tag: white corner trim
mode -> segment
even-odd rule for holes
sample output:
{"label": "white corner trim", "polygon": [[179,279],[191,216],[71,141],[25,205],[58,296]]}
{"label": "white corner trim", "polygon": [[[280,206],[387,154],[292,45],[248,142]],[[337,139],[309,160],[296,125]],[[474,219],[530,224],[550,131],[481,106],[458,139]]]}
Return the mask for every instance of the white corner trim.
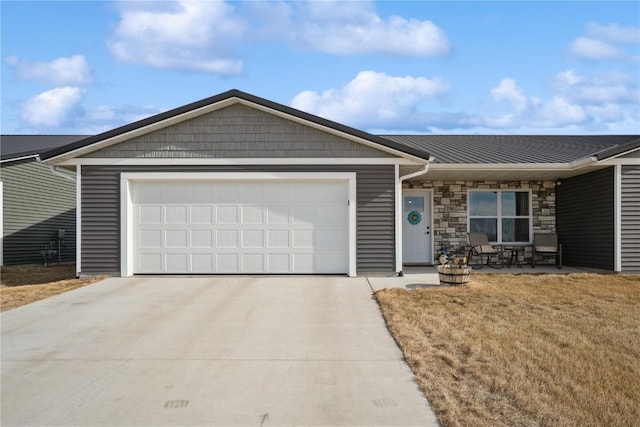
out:
{"label": "white corner trim", "polygon": [[619,163],[614,166],[614,249],[614,271],[618,272],[622,272],[622,241],[621,243],[622,235],[622,183],[622,167]]}
{"label": "white corner trim", "polygon": [[399,175],[399,165],[395,165],[395,226],[396,258],[395,262],[396,266],[395,271],[399,274],[402,270],[402,247],[403,243],[402,236],[402,209],[401,211],[403,197],[402,190],[402,181]]}
{"label": "white corner trim", "polygon": [[76,277],[80,276],[82,269],[81,261],[82,259],[82,252],[81,248],[82,236],[82,190],[81,192],[82,182],[81,176],[82,174],[81,169],[81,165],[77,165],[76,168]]}
{"label": "white corner trim", "polygon": [[258,172],[210,172],[180,173],[176,172],[162,173],[148,172],[133,172],[131,173],[121,173],[120,179],[121,233],[121,277],[129,277],[133,275],[133,258],[134,254],[132,229],[130,225],[133,218],[133,205],[131,191],[131,183],[137,181],[273,181],[280,180],[303,181],[346,181],[348,185],[349,197],[348,215],[349,219],[348,276],[353,277],[357,275],[356,227],[357,209],[356,172],[276,172],[272,173]]}

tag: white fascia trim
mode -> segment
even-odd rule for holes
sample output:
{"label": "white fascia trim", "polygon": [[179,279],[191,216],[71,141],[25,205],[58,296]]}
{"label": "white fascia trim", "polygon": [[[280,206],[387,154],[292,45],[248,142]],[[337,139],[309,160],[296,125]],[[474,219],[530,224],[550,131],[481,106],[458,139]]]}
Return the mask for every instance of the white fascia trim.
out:
{"label": "white fascia trim", "polygon": [[[615,160],[623,156],[625,156],[640,150],[640,148],[633,148],[613,156],[608,157],[605,159],[598,161],[598,163],[606,163],[611,160]],[[623,159],[626,160],[631,160],[629,159]]]}
{"label": "white fascia trim", "polygon": [[251,181],[281,180],[315,182],[320,181],[347,181],[349,194],[348,208],[349,222],[349,249],[348,276],[353,277],[357,276],[356,253],[356,217],[357,207],[356,172],[299,172],[289,173],[285,172],[267,173],[260,172],[256,173],[246,172],[233,173],[219,172],[210,173],[206,172],[190,173],[137,173],[122,173],[120,178],[121,196],[121,277],[129,277],[133,275],[133,237],[130,225],[132,220],[133,208],[131,193],[131,183],[135,181]]}
{"label": "white fascia trim", "polygon": [[609,159],[598,162],[599,165],[640,165],[640,158],[613,158]]}
{"label": "white fascia trim", "polygon": [[340,164],[351,165],[360,165],[364,164],[371,165],[397,164],[408,165],[414,165],[417,163],[413,160],[398,158],[239,158],[233,159],[227,158],[223,159],[209,158],[76,158],[63,161],[57,164],[61,166],[71,166],[80,164],[85,165],[202,165],[289,165],[293,164],[312,165]]}
{"label": "white fascia trim", "polygon": [[32,155],[28,155],[19,157],[0,160],[0,163],[5,163],[17,161],[26,159],[35,158],[39,160],[39,154],[34,154]]}
{"label": "white fascia trim", "polygon": [[614,271],[618,272],[622,272],[622,262],[621,258],[622,254],[622,242],[621,244],[622,234],[621,226],[622,218],[622,174],[622,167],[619,163],[614,166],[614,246],[615,250],[614,257]]}
{"label": "white fascia trim", "polygon": [[257,104],[239,98],[233,97],[228,99],[196,109],[190,111],[141,128],[136,129],[96,143],[47,159],[45,162],[58,163],[62,161],[77,157],[90,152],[105,148],[118,143],[188,120],[192,118],[224,108],[237,103],[269,113],[286,119],[295,122],[359,143],[396,156],[424,163],[424,159],[385,146],[344,132],[297,117]]}
{"label": "white fascia trim", "polygon": [[502,163],[496,164],[468,164],[464,163],[456,164],[451,164],[435,163],[430,165],[430,170],[462,170],[471,171],[475,170],[482,171],[490,170],[497,171],[511,171],[515,170],[528,171],[568,171],[576,169],[596,163],[595,161],[590,160],[585,162],[567,163],[544,163],[540,164],[528,163],[522,163],[506,164]]}
{"label": "white fascia trim", "polygon": [[82,270],[81,260],[82,250],[81,252],[82,230],[82,202],[81,193],[82,182],[81,175],[81,165],[77,165],[76,168],[76,277],[79,277]]}

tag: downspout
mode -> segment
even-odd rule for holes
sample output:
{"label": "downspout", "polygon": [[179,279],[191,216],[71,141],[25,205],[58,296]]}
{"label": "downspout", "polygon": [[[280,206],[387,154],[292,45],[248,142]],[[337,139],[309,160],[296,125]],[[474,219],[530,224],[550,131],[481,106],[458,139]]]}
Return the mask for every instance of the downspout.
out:
{"label": "downspout", "polygon": [[397,260],[400,271],[398,271],[398,276],[401,277],[404,275],[402,269],[401,249],[402,247],[402,222],[400,216],[400,207],[401,202],[402,182],[415,177],[423,175],[428,172],[430,164],[434,161],[435,157],[430,156],[427,161],[420,170],[403,176],[398,176],[397,189],[397,193],[398,195],[396,200],[397,228],[396,241],[399,248],[397,254]]}
{"label": "downspout", "polygon": [[406,180],[422,175],[428,172],[430,164],[436,159],[432,156],[430,156],[426,164],[424,164],[422,168],[419,170],[415,172],[399,177],[399,179],[401,183]]}

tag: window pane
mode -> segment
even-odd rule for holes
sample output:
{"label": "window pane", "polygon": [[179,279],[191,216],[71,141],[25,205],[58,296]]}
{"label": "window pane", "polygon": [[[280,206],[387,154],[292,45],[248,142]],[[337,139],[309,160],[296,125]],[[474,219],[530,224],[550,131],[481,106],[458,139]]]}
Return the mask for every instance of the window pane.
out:
{"label": "window pane", "polygon": [[424,210],[424,197],[412,197],[406,196],[405,198],[404,196],[405,211],[411,211],[415,210],[423,212]]}
{"label": "window pane", "polygon": [[483,232],[487,233],[489,241],[497,242],[497,219],[487,218],[471,218],[470,221],[470,232]]}
{"label": "window pane", "polygon": [[507,218],[502,220],[502,243],[515,242],[529,242],[529,218]]}
{"label": "window pane", "polygon": [[497,193],[494,192],[473,191],[469,193],[469,212],[470,216],[497,216]]}
{"label": "window pane", "polygon": [[529,192],[502,192],[501,196],[502,210],[502,216],[529,216]]}

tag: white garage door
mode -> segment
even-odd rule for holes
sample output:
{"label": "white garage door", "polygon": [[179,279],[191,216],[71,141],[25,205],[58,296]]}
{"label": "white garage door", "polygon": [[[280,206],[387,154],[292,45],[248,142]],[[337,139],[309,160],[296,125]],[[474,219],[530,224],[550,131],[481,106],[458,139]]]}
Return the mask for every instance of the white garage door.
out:
{"label": "white garage door", "polygon": [[157,273],[164,274],[303,273],[348,273],[348,243],[348,185],[346,181],[314,182],[279,181],[261,182],[229,182],[223,181],[179,182],[132,182],[133,272],[142,274]]}

